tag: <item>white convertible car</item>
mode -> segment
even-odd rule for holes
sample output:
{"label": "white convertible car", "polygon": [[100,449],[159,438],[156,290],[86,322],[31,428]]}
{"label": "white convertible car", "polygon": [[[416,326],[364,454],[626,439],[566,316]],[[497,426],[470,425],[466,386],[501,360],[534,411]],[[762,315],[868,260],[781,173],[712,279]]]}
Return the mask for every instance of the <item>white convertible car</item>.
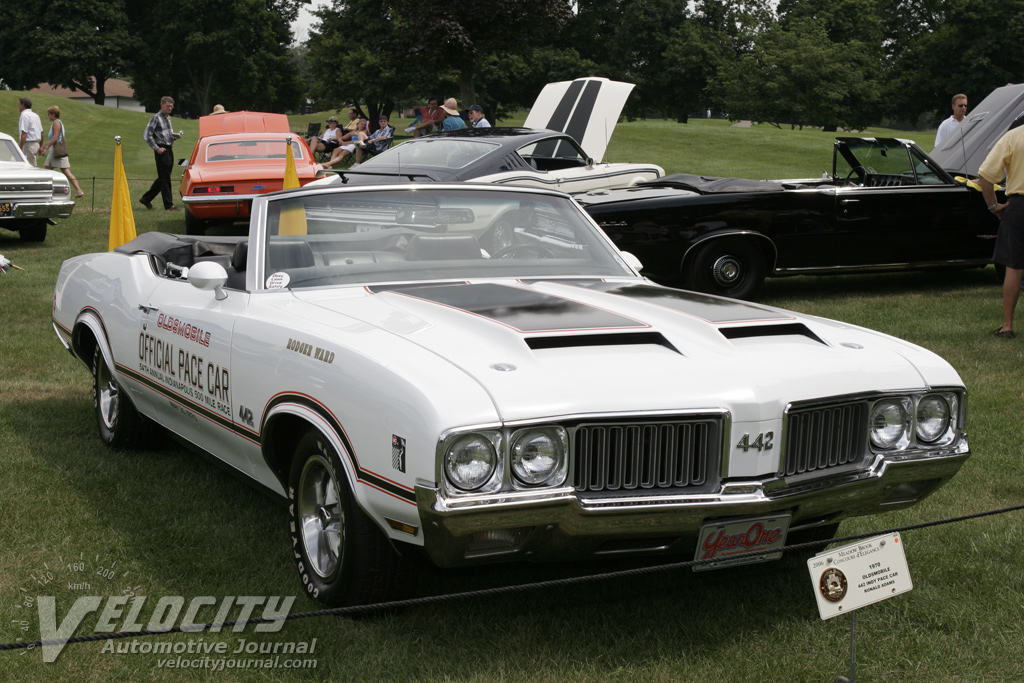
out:
{"label": "white convertible car", "polygon": [[78,256],[64,263],[56,285],[52,322],[61,342],[92,371],[99,434],[112,447],[137,447],[152,422],[288,500],[294,553],[304,592],[330,605],[386,600],[407,584],[411,558],[422,554],[441,567],[491,562],[672,554],[706,559],[715,566],[772,558],[786,542],[833,537],[840,519],[910,506],[948,481],[968,458],[965,387],[951,366],[924,348],[862,328],[754,304],[660,287],[639,276],[637,259],[619,251],[569,196],[548,190],[466,184],[407,184],[344,188],[303,188],[257,197],[247,238],[209,238],[149,232],[112,252]]}
{"label": "white convertible car", "polygon": [[48,225],[56,223],[55,218],[66,218],[70,216],[75,205],[71,198],[68,179],[60,172],[38,168],[26,159],[14,138],[0,132],[0,227],[18,232],[22,240],[40,242],[45,241]]}

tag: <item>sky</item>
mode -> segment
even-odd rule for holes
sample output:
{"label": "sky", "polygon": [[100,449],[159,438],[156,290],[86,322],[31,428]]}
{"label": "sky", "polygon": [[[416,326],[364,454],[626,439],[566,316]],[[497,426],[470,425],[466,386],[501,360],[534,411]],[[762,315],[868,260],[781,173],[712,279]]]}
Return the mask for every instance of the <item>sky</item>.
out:
{"label": "sky", "polygon": [[309,36],[309,30],[316,19],[310,12],[310,10],[329,4],[329,0],[311,0],[310,4],[302,8],[298,20],[292,24],[295,43],[299,44],[305,42]]}

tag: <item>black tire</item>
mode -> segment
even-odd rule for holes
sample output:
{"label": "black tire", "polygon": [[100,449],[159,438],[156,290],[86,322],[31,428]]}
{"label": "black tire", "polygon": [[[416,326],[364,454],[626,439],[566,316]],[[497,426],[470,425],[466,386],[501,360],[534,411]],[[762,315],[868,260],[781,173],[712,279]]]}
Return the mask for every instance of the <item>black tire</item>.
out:
{"label": "black tire", "polygon": [[289,480],[289,516],[294,558],[307,595],[327,606],[351,606],[384,602],[402,597],[410,582],[410,559],[398,554],[370,519],[357,505],[348,484],[338,456],[328,442],[319,433],[311,431],[302,437],[295,448]]}
{"label": "black tire", "polygon": [[765,279],[766,267],[764,256],[749,240],[738,238],[721,238],[712,240],[697,248],[695,255],[684,264],[684,284],[687,288],[702,292],[741,299],[750,299],[757,293]]}
{"label": "black tire", "polygon": [[207,227],[206,223],[207,222],[196,217],[186,208],[185,211],[185,219],[186,235],[205,235]]}
{"label": "black tire", "polygon": [[38,221],[27,227],[18,229],[20,240],[32,242],[43,242],[47,234],[48,223],[45,221]]}
{"label": "black tire", "polygon": [[102,354],[98,344],[93,353],[92,364],[94,409],[100,438],[110,447],[120,449],[131,449],[143,445],[145,430],[145,419],[139,415],[126,393],[116,381]]}

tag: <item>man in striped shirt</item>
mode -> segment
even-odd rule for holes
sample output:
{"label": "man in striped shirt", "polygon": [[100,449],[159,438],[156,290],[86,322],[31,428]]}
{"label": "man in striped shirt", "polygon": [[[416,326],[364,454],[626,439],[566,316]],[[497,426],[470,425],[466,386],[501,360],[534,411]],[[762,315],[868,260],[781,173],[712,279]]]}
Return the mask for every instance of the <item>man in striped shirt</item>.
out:
{"label": "man in striped shirt", "polygon": [[160,109],[150,120],[144,132],[144,139],[154,151],[158,177],[153,183],[151,187],[139,200],[147,209],[153,209],[152,202],[158,194],[162,195],[165,210],[175,211],[179,208],[174,205],[171,192],[171,173],[174,163],[172,143],[181,136],[173,132],[170,116],[174,106],[173,98],[166,96],[161,98]]}

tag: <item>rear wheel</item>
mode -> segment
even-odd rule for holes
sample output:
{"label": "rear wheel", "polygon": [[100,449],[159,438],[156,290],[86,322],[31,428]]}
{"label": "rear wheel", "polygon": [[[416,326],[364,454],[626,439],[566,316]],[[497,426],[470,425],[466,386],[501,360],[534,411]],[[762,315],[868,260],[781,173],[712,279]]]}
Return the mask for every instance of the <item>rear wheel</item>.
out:
{"label": "rear wheel", "polygon": [[311,431],[301,438],[295,449],[291,467],[289,493],[289,511],[293,553],[302,582],[309,596],[327,605],[347,606],[387,601],[399,597],[407,587],[410,567],[409,559],[397,554],[382,533],[358,506],[349,488],[337,453],[319,433]]}
{"label": "rear wheel", "polygon": [[93,381],[94,408],[100,437],[109,446],[116,448],[132,448],[142,445],[145,423],[134,407],[127,395],[117,382],[106,362],[98,344],[94,350],[91,366]]}
{"label": "rear wheel", "polygon": [[759,250],[748,240],[737,238],[712,239],[698,248],[694,257],[685,264],[684,282],[688,288],[703,292],[735,298],[748,299],[753,297],[764,282],[766,270],[765,260]]}
{"label": "rear wheel", "polygon": [[194,216],[191,211],[186,208],[185,213],[185,217],[186,235],[204,235],[206,231],[206,221],[205,221]]}
{"label": "rear wheel", "polygon": [[46,237],[48,225],[46,221],[38,221],[18,230],[20,238],[24,241],[37,242],[43,242]]}

